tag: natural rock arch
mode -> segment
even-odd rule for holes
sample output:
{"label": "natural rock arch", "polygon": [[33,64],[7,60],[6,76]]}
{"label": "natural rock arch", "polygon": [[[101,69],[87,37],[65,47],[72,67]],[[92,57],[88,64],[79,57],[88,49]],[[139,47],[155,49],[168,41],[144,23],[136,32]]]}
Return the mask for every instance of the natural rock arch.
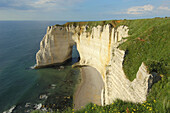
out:
{"label": "natural rock arch", "polygon": [[72,47],[75,43],[77,45],[77,49],[80,55],[80,60],[79,64],[82,65],[89,65],[97,69],[101,74],[104,80],[105,74],[105,68],[109,63],[111,59],[113,45],[119,41],[121,41],[122,37],[124,37],[128,36],[128,28],[125,26],[121,26],[116,29],[116,30],[109,25],[104,25],[106,26],[99,26],[92,28],[92,29],[91,33],[86,31],[86,26],[77,27],[71,26],[67,27],[59,26],[51,26],[47,28],[47,32],[40,44],[40,50],[37,52],[36,57],[37,64],[36,67],[40,67],[47,66],[52,64],[61,63],[72,57],[71,56],[72,51]]}

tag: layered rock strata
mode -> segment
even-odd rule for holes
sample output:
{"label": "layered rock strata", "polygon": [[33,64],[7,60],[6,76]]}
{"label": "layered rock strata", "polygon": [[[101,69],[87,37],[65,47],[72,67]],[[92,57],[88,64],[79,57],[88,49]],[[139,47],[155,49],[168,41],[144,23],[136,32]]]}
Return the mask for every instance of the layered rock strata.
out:
{"label": "layered rock strata", "polygon": [[63,62],[70,58],[72,54],[72,47],[75,43],[77,45],[77,49],[80,55],[79,65],[88,65],[93,67],[97,69],[101,75],[103,79],[104,84],[104,88],[101,95],[102,105],[108,104],[112,103],[115,99],[121,99],[127,101],[138,102],[142,102],[146,100],[146,98],[148,87],[148,81],[151,75],[147,71],[146,66],[143,64],[141,65],[137,74],[137,78],[131,83],[126,77],[123,70],[123,63],[125,52],[117,48],[119,44],[123,42],[122,38],[128,36],[128,31],[129,31],[127,26],[120,26],[116,28],[111,27],[111,25],[107,25],[94,27],[89,31],[87,25],[81,26],[76,26],[71,25],[66,27],[62,26],[54,26],[48,27],[47,32],[40,44],[40,50],[37,52],[36,57],[37,64],[36,67],[41,67]]}
{"label": "layered rock strata", "polygon": [[146,97],[148,93],[149,87],[152,83],[151,78],[152,80],[152,75],[147,72],[147,67],[142,63],[137,73],[136,77],[132,82],[127,79],[125,74],[123,70],[123,62],[125,54],[125,51],[121,50],[117,48],[114,48],[114,55],[111,60],[110,65],[108,65],[106,70],[105,87],[105,97],[102,97],[106,99],[105,102],[105,104],[109,104],[113,102],[114,100],[119,99],[123,100],[124,101],[128,101],[136,103],[141,103],[145,101],[146,101]]}

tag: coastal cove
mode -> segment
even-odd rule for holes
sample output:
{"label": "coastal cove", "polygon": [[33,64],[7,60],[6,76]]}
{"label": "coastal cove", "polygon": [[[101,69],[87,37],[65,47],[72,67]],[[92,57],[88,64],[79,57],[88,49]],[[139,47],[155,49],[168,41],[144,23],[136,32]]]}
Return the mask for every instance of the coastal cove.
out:
{"label": "coastal cove", "polygon": [[0,65],[0,107],[3,113],[16,113],[29,112],[34,113],[45,112],[68,113],[73,112],[77,113],[92,112],[96,113],[103,112],[149,112],[169,112],[169,57],[167,53],[169,50],[169,28],[170,20],[166,16],[165,18],[142,19],[130,20],[114,20],[98,21],[76,22],[54,22],[11,22],[9,27],[5,21],[0,24],[0,28],[2,36],[2,42],[0,42],[0,59],[2,63]]}
{"label": "coastal cove", "polygon": [[[39,68],[46,67],[56,64],[61,63],[72,57],[72,48],[75,44],[77,46],[77,50],[79,54],[80,60],[75,64],[71,67],[83,67],[82,76],[82,82],[75,95],[76,95],[74,99],[76,100],[73,107],[76,110],[83,106],[83,108],[75,112],[79,113],[86,112],[90,112],[94,111],[97,113],[100,111],[109,111],[114,109],[114,111],[129,112],[129,108],[126,107],[130,105],[136,106],[135,109],[131,108],[130,111],[136,111],[136,108],[141,107],[138,111],[152,111],[152,106],[156,106],[165,101],[164,108],[160,111],[167,111],[169,104],[167,98],[167,94],[165,99],[157,104],[154,97],[160,100],[164,96],[156,97],[159,95],[152,95],[154,91],[159,92],[154,87],[152,91],[151,87],[156,83],[156,88],[162,88],[161,90],[167,89],[167,75],[168,63],[164,61],[168,60],[167,52],[162,53],[166,55],[161,56],[156,53],[155,56],[160,56],[155,58],[148,53],[148,57],[145,53],[149,52],[148,49],[148,45],[152,53],[154,53],[156,49],[161,52],[160,50],[168,51],[168,49],[162,47],[162,49],[159,48],[160,39],[163,39],[160,44],[167,45],[166,40],[168,35],[168,27],[165,31],[165,35],[164,38],[160,37],[152,38],[155,37],[155,31],[160,32],[157,28],[165,27],[166,23],[169,23],[169,18],[165,18],[142,19],[132,20],[116,20],[98,21],[76,22],[69,22],[63,25],[59,25],[49,26],[46,34],[40,43],[40,50],[36,54],[36,64],[35,68]],[[102,80],[104,85],[100,82],[98,83],[102,86],[97,85],[93,77],[93,73],[88,72],[89,69],[85,69],[86,66],[90,66],[94,68],[98,71],[95,75],[99,75]],[[145,104],[149,99],[149,105],[145,110],[141,106]],[[68,108],[63,111],[58,111],[59,112],[73,112],[72,108]],[[159,108],[153,107],[154,112]],[[92,100],[93,103],[85,105]],[[134,29],[138,24],[138,30]],[[129,66],[133,62],[133,67]],[[89,83],[87,88],[84,86]],[[141,30],[147,32],[145,33],[141,32]],[[97,88],[97,91],[93,94],[93,93]],[[91,99],[90,93],[93,95]],[[96,94],[98,98],[96,102]],[[141,27],[141,22],[144,23]],[[159,84],[164,84],[159,87]],[[157,26],[159,22],[160,26]],[[129,46],[133,46],[130,49]],[[126,67],[128,62],[128,68]],[[93,78],[91,83],[91,78]],[[101,104],[103,106],[98,106]],[[149,36],[149,40],[147,39]],[[129,59],[129,55],[131,56]]]}
{"label": "coastal cove", "polygon": [[0,0],[0,113],[170,113],[170,0],[110,0],[106,1],[98,0]]}

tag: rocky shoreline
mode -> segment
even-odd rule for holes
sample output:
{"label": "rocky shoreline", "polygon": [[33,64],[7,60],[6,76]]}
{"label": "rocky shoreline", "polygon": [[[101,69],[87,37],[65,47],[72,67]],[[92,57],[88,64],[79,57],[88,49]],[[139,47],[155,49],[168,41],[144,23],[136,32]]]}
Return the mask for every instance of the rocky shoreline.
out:
{"label": "rocky shoreline", "polygon": [[[79,77],[79,69],[72,68],[70,64],[66,64],[64,65],[55,67],[54,66],[52,70],[57,70],[58,74],[53,76],[55,77],[55,79],[56,80],[51,80],[52,79],[44,80],[47,78],[40,78],[40,82],[39,80],[33,87],[40,91],[39,93],[35,93],[29,94],[26,93],[26,97],[24,96],[15,106],[11,106],[11,108],[3,112],[6,113],[21,113],[19,112],[25,113],[29,113],[35,110],[42,112],[62,111],[68,108],[73,106],[73,96],[75,89],[76,84]],[[50,81],[49,83],[51,84],[48,84],[48,80],[49,81]],[[39,71],[42,71],[43,73],[43,69]],[[47,82],[47,83],[43,84],[45,83],[43,82]],[[46,74],[43,75],[46,76]],[[52,78],[54,79],[53,77],[50,78]],[[57,79],[58,77],[58,81]]]}

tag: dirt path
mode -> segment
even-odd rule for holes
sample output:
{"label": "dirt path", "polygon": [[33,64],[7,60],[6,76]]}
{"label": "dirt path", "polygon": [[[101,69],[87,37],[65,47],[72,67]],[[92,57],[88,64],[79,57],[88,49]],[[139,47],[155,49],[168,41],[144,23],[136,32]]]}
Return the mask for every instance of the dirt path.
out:
{"label": "dirt path", "polygon": [[82,80],[75,93],[74,98],[74,105],[75,105],[74,109],[76,110],[81,108],[81,106],[85,106],[87,104],[91,102],[97,104],[97,105],[101,105],[101,92],[104,86],[104,84],[100,74],[95,68],[87,66],[88,67],[83,67],[81,68]]}

